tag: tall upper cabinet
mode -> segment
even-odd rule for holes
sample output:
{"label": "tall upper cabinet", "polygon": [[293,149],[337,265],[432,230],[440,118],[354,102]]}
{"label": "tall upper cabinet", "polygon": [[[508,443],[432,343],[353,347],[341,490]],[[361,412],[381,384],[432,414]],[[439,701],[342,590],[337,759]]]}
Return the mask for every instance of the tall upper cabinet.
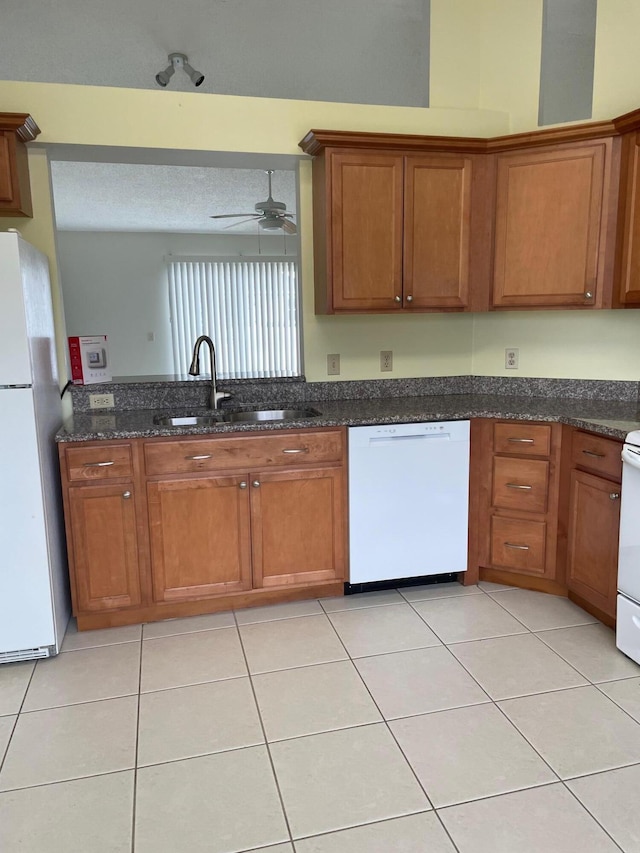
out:
{"label": "tall upper cabinet", "polygon": [[32,216],[31,194],[29,178],[26,143],[35,139],[40,131],[30,115],[14,113],[0,113],[0,216]]}
{"label": "tall upper cabinet", "polygon": [[640,109],[616,119],[616,127],[622,134],[620,200],[618,212],[618,223],[616,261],[617,304],[621,307],[640,307]]}

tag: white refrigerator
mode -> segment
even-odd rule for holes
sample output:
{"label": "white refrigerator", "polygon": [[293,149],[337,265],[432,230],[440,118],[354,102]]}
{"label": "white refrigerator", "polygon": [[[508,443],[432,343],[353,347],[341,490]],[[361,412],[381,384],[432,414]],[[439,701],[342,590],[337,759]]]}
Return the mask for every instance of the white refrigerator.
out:
{"label": "white refrigerator", "polygon": [[55,346],[48,259],[15,232],[2,232],[0,236],[0,663],[46,657],[58,653],[69,618],[68,572],[66,558],[58,460],[54,437],[62,419]]}

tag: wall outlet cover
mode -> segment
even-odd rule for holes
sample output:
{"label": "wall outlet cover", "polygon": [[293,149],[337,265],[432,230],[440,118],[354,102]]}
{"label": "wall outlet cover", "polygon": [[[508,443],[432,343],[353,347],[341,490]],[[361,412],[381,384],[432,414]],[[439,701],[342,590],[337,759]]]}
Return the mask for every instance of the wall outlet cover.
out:
{"label": "wall outlet cover", "polygon": [[393,351],[380,351],[380,372],[389,372],[393,371]]}
{"label": "wall outlet cover", "polygon": [[106,393],[100,394],[96,393],[89,395],[89,405],[90,409],[107,409],[114,408],[114,393]]}
{"label": "wall outlet cover", "polygon": [[505,348],[505,369],[519,369],[519,348]]}
{"label": "wall outlet cover", "polygon": [[327,375],[340,375],[340,354],[327,354]]}

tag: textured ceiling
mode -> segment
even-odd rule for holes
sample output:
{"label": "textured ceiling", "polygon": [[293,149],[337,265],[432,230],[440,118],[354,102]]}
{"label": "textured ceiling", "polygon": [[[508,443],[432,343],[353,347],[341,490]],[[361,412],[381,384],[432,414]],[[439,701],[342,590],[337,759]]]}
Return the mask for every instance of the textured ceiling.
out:
{"label": "textured ceiling", "polygon": [[[51,165],[54,200],[57,226],[60,230],[172,232],[205,233],[223,232],[228,225],[239,220],[211,220],[210,215],[228,213],[252,213],[257,202],[266,201],[268,194],[267,175],[261,170],[188,166],[53,161]],[[296,184],[294,171],[277,170],[272,177],[274,199],[287,203],[287,212],[296,213]],[[256,233],[258,227],[254,222],[230,228],[227,233]]]}

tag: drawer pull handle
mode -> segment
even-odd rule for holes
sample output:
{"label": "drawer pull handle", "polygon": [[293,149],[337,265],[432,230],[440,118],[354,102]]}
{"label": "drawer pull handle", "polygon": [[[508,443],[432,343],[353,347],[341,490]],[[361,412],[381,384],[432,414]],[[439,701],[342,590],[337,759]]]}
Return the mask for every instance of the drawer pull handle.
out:
{"label": "drawer pull handle", "polygon": [[122,496],[124,500],[125,499],[130,499],[132,494],[131,491],[125,491]]}
{"label": "drawer pull handle", "polygon": [[523,485],[511,483],[507,483],[506,485],[508,488],[520,490],[530,490],[534,489],[532,485]]}
{"label": "drawer pull handle", "polygon": [[185,460],[196,461],[208,459],[212,458],[212,454],[203,454],[199,455],[190,455],[184,456]]}
{"label": "drawer pull handle", "polygon": [[504,545],[509,548],[520,550],[528,550],[530,549],[528,545],[521,545],[508,542],[504,542]]}
{"label": "drawer pull handle", "polygon": [[589,456],[596,458],[605,458],[605,454],[588,450],[582,450],[582,453]]}
{"label": "drawer pull handle", "polygon": [[83,463],[83,467],[108,467],[113,465],[116,463],[113,461],[104,461],[100,462],[95,462]]}
{"label": "drawer pull handle", "polygon": [[609,496],[610,500],[614,501],[619,499],[620,497],[620,493],[618,492],[613,492],[609,494]]}
{"label": "drawer pull handle", "polygon": [[535,439],[527,438],[510,437],[509,436],[508,441],[514,443],[524,443],[531,444],[535,443]]}
{"label": "drawer pull handle", "polygon": [[304,448],[285,449],[284,448],[282,452],[286,454],[293,454],[306,453],[310,452],[308,447],[302,447]]}

